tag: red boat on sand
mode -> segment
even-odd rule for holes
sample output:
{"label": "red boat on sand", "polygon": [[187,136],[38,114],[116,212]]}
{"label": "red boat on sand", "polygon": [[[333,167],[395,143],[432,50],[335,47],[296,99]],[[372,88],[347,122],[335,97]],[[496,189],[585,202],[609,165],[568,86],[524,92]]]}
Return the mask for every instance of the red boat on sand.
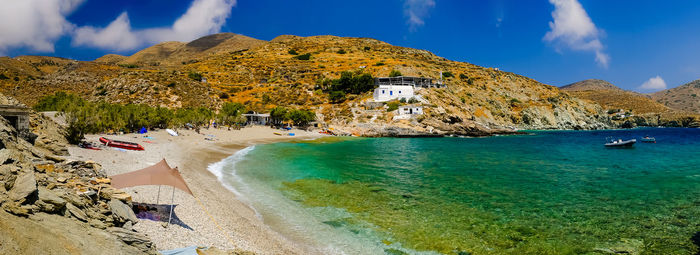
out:
{"label": "red boat on sand", "polygon": [[141,151],[145,150],[142,146],[136,143],[127,142],[123,141],[113,140],[103,137],[100,137],[99,140],[102,143],[108,146],[113,147],[131,150],[136,150]]}

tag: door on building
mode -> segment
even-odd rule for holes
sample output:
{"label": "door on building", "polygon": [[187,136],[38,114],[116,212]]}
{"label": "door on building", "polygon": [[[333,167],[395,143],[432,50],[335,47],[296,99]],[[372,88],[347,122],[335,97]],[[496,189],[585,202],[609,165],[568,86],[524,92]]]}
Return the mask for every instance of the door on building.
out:
{"label": "door on building", "polygon": [[390,95],[393,95],[393,91],[390,91]]}

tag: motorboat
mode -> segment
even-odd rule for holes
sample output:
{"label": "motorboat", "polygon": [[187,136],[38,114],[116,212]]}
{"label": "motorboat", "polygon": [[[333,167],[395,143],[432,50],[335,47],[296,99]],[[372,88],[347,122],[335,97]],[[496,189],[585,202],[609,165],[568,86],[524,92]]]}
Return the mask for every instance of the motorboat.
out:
{"label": "motorboat", "polygon": [[631,147],[636,143],[636,139],[631,139],[627,140],[617,139],[608,138],[607,140],[609,140],[605,144],[606,147]]}
{"label": "motorboat", "polygon": [[656,143],[656,141],[654,137],[651,137],[647,135],[648,136],[646,136],[642,138],[641,137],[641,142],[646,143]]}

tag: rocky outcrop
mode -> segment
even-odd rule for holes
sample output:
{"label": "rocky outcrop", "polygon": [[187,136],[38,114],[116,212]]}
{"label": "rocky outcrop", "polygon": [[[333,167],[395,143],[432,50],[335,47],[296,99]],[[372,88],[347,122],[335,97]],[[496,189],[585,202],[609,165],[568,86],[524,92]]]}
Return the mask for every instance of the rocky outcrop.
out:
{"label": "rocky outcrop", "polygon": [[[107,250],[114,254],[157,254],[156,248],[147,236],[134,231],[132,227],[138,221],[131,208],[130,197],[122,191],[111,187],[100,166],[94,162],[66,161],[53,153],[63,151],[58,149],[37,148],[27,141],[17,138],[17,133],[4,118],[0,118],[0,187],[0,250],[0,254],[100,254]],[[68,145],[59,139],[53,139],[55,147]],[[43,128],[47,133],[42,137],[55,137],[50,128]],[[33,244],[25,240],[34,240]]]}

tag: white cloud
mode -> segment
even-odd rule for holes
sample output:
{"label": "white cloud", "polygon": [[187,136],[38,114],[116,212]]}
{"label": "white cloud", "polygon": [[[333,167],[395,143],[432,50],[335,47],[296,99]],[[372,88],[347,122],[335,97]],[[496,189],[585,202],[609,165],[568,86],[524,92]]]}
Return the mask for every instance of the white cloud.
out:
{"label": "white cloud", "polygon": [[12,48],[25,47],[32,51],[43,52],[54,52],[54,42],[63,35],[71,31],[73,25],[66,20],[66,16],[75,10],[84,0],[0,0],[0,19],[0,53]]}
{"label": "white cloud", "polygon": [[404,5],[404,14],[407,18],[407,22],[409,25],[411,31],[415,31],[419,27],[425,25],[425,18],[429,17],[429,12],[435,5],[435,0],[405,0]]}
{"label": "white cloud", "polygon": [[656,91],[663,90],[667,88],[667,85],[665,81],[658,75],[656,76],[651,78],[638,87],[639,90],[646,91]]}
{"label": "white cloud", "polygon": [[165,41],[189,41],[208,34],[218,33],[231,13],[231,8],[236,4],[236,0],[195,0],[188,9],[185,14],[178,18],[171,27],[140,29],[134,29],[131,27],[127,12],[123,13],[107,26],[103,28],[99,28],[87,26],[76,29],[74,34],[73,45],[78,46],[88,46],[106,49],[111,49],[122,51],[134,49],[149,44],[153,44]]}
{"label": "white cloud", "polygon": [[603,35],[602,31],[598,29],[580,3],[576,0],[549,0],[550,3],[554,5],[555,9],[552,13],[553,21],[549,22],[550,30],[545,35],[544,40],[553,43],[557,44],[557,47],[565,46],[573,50],[582,51],[591,51],[595,53],[595,59],[598,64],[606,68],[608,67],[610,60],[610,56],[604,52],[604,47],[600,39]]}

